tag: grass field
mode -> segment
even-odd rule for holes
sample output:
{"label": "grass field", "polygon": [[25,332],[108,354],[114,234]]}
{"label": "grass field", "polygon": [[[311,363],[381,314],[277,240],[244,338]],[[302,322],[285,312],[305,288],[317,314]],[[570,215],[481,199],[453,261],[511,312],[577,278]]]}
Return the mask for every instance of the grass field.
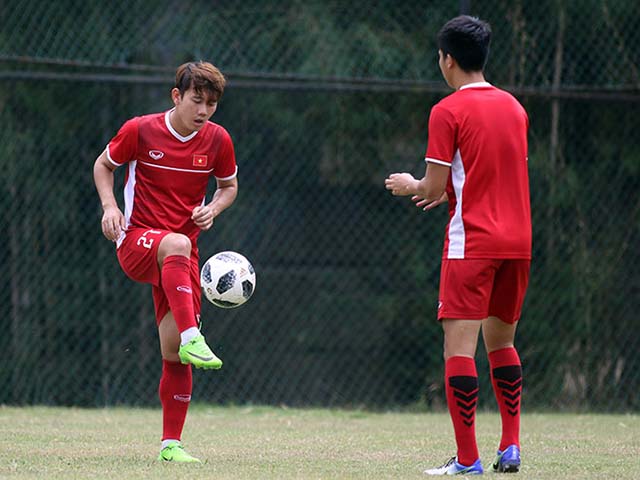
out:
{"label": "grass field", "polygon": [[[155,478],[222,479],[400,479],[423,478],[422,470],[441,463],[454,453],[452,431],[448,415],[425,413],[374,413],[357,410],[294,409],[262,407],[212,407],[196,404],[190,411],[183,440],[189,451],[204,461],[202,465],[158,464],[155,460],[159,447],[160,411],[152,409],[113,408],[109,409],[76,409],[33,407],[24,408],[0,407],[0,479],[151,479]],[[527,414],[522,419],[523,467],[521,473],[506,478],[543,479],[640,478],[640,415]],[[492,461],[498,438],[499,422],[497,414],[479,413],[477,420],[478,441],[484,465]]]}

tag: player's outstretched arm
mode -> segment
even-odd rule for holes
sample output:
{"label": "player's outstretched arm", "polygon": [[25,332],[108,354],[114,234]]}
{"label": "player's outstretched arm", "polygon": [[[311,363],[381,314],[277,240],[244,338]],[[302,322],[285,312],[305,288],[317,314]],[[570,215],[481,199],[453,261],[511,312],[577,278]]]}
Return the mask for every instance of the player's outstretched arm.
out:
{"label": "player's outstretched arm", "polygon": [[192,213],[192,219],[197,226],[203,230],[211,229],[214,219],[234,202],[238,191],[238,183],[237,178],[227,180],[221,180],[217,179],[217,188],[213,196],[212,200],[208,205],[196,207]]}
{"label": "player's outstretched arm", "polygon": [[93,172],[95,185],[103,208],[103,214],[101,226],[104,235],[108,240],[115,241],[119,238],[120,234],[125,228],[125,221],[124,216],[118,207],[113,191],[114,181],[114,176],[113,171],[117,168],[108,161],[106,150],[95,160]]}
{"label": "player's outstretched arm", "polygon": [[415,195],[418,193],[419,181],[410,174],[408,173],[395,173],[390,175],[385,181],[385,188],[391,192],[395,196],[404,196]]}
{"label": "player's outstretched arm", "polygon": [[418,207],[428,210],[447,201],[446,186],[448,179],[450,168],[439,164],[429,163],[426,168],[425,175],[422,179],[418,180],[408,173],[401,173],[391,174],[385,181],[385,186],[393,195],[400,196],[407,196],[411,195],[413,200]]}

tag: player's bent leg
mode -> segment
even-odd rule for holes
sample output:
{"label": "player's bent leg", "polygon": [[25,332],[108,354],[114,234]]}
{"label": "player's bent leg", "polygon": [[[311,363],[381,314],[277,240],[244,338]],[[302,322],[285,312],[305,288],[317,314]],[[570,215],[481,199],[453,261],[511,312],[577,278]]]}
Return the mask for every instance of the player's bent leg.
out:
{"label": "player's bent leg", "polygon": [[220,369],[224,363],[215,355],[207,344],[203,335],[199,333],[192,339],[183,345],[181,345],[181,337],[175,322],[171,310],[165,316],[160,323],[158,328],[162,355],[165,360],[187,364],[191,364],[197,368],[210,369]]}
{"label": "player's bent leg", "polygon": [[212,351],[205,341],[204,336],[200,334],[185,344],[180,346],[179,351],[179,357],[182,364],[193,364],[196,368],[211,369],[219,369],[222,367],[223,363]]}
{"label": "player's bent leg", "polygon": [[194,457],[185,451],[182,445],[178,440],[173,442],[169,442],[169,444],[163,448],[162,448],[158,457],[158,461],[166,462],[185,463],[202,463],[198,458]]}
{"label": "player's bent leg", "polygon": [[192,248],[191,240],[185,235],[177,233],[169,233],[161,239],[158,249],[157,254],[158,265],[162,268],[164,260],[169,256],[178,255],[186,257],[190,257]]}

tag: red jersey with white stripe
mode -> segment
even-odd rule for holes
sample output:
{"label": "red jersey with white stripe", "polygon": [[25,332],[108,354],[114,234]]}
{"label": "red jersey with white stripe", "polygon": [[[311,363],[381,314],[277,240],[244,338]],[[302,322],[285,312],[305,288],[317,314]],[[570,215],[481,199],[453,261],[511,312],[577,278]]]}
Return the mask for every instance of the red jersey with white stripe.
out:
{"label": "red jersey with white stripe", "polygon": [[527,148],[528,117],[523,107],[512,95],[485,82],[480,82],[464,86],[435,105],[430,112],[428,144],[425,161],[452,167],[447,186],[450,219],[446,230],[443,257],[453,259],[470,258],[531,259],[531,227]]}
{"label": "red jersey with white stripe", "polygon": [[[183,138],[171,125],[169,119],[171,111],[132,118],[127,121],[107,146],[107,154],[109,161],[118,166],[128,163],[124,192],[126,226],[168,230],[186,235],[195,243],[200,230],[191,219],[193,208],[204,204],[207,187],[211,175],[223,180],[235,178],[237,171],[233,143],[227,131],[222,127],[212,122],[207,122],[202,129]],[[120,237],[118,247],[124,237]]]}

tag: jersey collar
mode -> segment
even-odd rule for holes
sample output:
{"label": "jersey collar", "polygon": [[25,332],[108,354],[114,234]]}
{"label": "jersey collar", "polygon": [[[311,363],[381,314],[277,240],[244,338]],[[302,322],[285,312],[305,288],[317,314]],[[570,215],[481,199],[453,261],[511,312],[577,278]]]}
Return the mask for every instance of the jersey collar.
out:
{"label": "jersey collar", "polygon": [[176,109],[174,108],[165,113],[165,123],[168,129],[173,136],[183,143],[188,141],[195,137],[198,132],[197,130],[193,132],[187,136],[183,136],[178,133],[172,126],[170,122],[170,114]]}
{"label": "jersey collar", "polygon": [[459,87],[459,90],[470,88],[491,87],[492,86],[489,82],[483,81],[485,82],[475,82],[463,85],[464,86]]}

